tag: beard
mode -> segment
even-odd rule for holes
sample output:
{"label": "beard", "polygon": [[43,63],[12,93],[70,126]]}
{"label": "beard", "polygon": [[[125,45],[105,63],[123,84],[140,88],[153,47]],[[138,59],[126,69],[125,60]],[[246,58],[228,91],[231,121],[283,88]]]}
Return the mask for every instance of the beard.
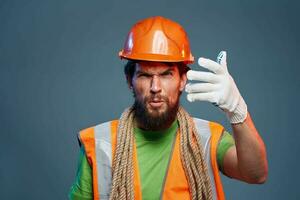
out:
{"label": "beard", "polygon": [[[179,106],[179,94],[176,102],[174,105],[170,105],[169,99],[166,97],[159,95],[154,95],[146,97],[143,101],[139,100],[134,93],[135,101],[133,107],[135,114],[136,121],[141,125],[143,129],[148,130],[154,130],[152,131],[162,130],[168,128],[172,123],[175,120]],[[163,100],[164,103],[166,107],[163,111],[160,112],[160,109],[151,109],[151,112],[147,107],[148,102],[154,99],[154,98],[158,99]]]}

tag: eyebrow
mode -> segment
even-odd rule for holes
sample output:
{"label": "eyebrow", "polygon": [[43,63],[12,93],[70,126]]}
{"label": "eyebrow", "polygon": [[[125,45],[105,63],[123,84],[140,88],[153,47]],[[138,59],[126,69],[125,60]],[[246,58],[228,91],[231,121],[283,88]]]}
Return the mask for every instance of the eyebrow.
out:
{"label": "eyebrow", "polygon": [[[141,74],[154,75],[154,74],[141,70],[137,70],[136,74],[138,75]],[[161,73],[159,73],[159,75],[163,75],[167,73],[175,71],[174,70],[174,68],[168,68],[168,69],[164,71]]]}

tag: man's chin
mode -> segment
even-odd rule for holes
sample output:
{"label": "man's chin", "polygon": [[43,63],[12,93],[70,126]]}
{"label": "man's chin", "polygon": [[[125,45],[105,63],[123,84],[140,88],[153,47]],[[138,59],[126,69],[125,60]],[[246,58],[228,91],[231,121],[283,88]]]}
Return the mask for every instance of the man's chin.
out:
{"label": "man's chin", "polygon": [[163,115],[167,112],[167,108],[163,106],[158,108],[153,108],[151,106],[147,107],[147,110],[146,110],[149,116],[154,117],[158,117]]}
{"label": "man's chin", "polygon": [[168,128],[171,123],[173,122],[176,117],[177,110],[178,108],[178,104],[172,107],[171,108],[167,102],[165,102],[159,106],[154,105],[153,107],[152,105],[148,103],[143,104],[139,103],[141,102],[135,101],[134,106],[136,113],[136,119],[141,126],[145,129],[150,130],[159,130],[163,129]]}
{"label": "man's chin", "polygon": [[164,116],[165,112],[162,112],[154,111],[152,112],[148,112],[148,117],[153,118],[151,119],[160,118],[163,116]]}

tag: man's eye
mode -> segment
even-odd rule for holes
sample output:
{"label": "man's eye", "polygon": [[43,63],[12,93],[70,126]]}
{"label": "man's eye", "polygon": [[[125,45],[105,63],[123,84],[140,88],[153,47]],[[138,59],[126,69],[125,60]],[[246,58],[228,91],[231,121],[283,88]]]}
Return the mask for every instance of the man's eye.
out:
{"label": "man's eye", "polygon": [[139,74],[138,77],[150,77],[150,75],[148,74]]}
{"label": "man's eye", "polygon": [[174,74],[171,72],[166,72],[161,75],[163,76],[172,76]]}

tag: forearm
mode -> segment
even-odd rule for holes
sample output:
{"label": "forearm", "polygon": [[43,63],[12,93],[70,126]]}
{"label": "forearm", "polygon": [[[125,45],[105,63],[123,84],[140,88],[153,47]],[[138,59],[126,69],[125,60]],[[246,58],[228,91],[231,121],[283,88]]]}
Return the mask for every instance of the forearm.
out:
{"label": "forearm", "polygon": [[235,139],[238,167],[239,172],[241,177],[246,181],[250,183],[261,183],[265,182],[267,176],[268,170],[266,154],[266,151],[264,143],[256,129],[249,113],[249,111],[247,117],[244,122],[236,124],[232,124],[233,134]]}

